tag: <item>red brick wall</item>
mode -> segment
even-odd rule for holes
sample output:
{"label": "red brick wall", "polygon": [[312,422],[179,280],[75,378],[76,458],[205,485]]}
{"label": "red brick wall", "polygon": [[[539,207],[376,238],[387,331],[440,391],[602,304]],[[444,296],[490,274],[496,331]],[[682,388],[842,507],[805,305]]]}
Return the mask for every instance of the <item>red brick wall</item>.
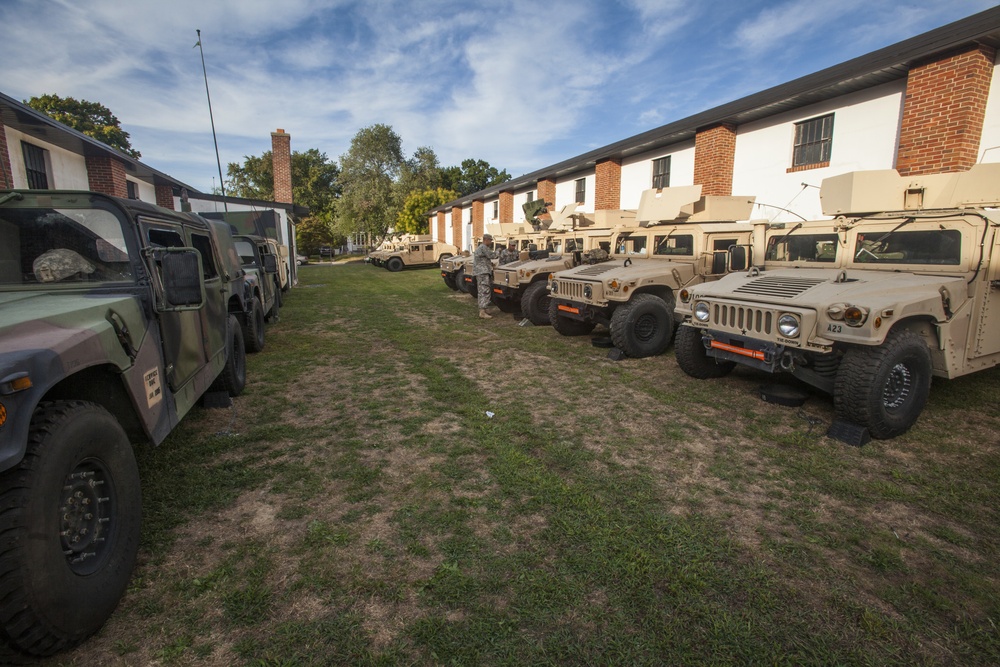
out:
{"label": "red brick wall", "polygon": [[499,223],[513,223],[513,193],[508,191],[499,192]]}
{"label": "red brick wall", "polygon": [[0,188],[14,188],[12,169],[4,125],[0,122]]}
{"label": "red brick wall", "polygon": [[90,190],[124,198],[128,196],[125,168],[123,164],[114,158],[103,156],[86,156],[86,163]]}
{"label": "red brick wall", "polygon": [[536,199],[541,199],[554,206],[556,205],[556,184],[554,180],[550,179],[541,179],[537,181],[537,188]]}
{"label": "red brick wall", "polygon": [[159,206],[170,209],[174,209],[172,186],[168,185],[159,184],[155,186],[156,198],[156,204]]}
{"label": "red brick wall", "polygon": [[[453,206],[452,211],[452,216],[453,244],[461,248],[461,243],[463,227],[463,210],[461,206]],[[445,241],[446,237],[442,236],[440,241]]]}
{"label": "red brick wall", "polygon": [[621,206],[621,160],[612,158],[600,161],[596,164],[595,177],[595,210],[618,210]]}
{"label": "red brick wall", "polygon": [[[481,237],[484,231],[484,202],[480,200],[475,200],[472,204],[472,233],[473,239]],[[462,247],[460,244],[456,243],[461,250]]]}
{"label": "red brick wall", "polygon": [[971,49],[917,64],[908,72],[896,167],[902,175],[951,172],[967,170],[976,163],[996,53],[992,47],[980,45]]}
{"label": "red brick wall", "polygon": [[716,126],[699,130],[696,135],[695,146],[694,183],[702,185],[702,195],[711,195],[728,196],[732,194],[732,186],[736,139],[736,125],[724,123]]}
{"label": "red brick wall", "polygon": [[272,157],[273,179],[274,201],[281,203],[293,203],[291,163],[290,135],[280,128],[271,133],[272,141]]}
{"label": "red brick wall", "polygon": [[434,238],[438,239],[443,241],[445,237],[445,212],[440,210],[437,214],[437,223],[436,232]]}

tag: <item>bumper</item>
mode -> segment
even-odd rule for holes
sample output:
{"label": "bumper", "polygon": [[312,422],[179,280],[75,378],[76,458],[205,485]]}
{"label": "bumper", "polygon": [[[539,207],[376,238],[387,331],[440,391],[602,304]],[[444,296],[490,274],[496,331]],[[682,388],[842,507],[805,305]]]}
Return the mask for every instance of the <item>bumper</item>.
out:
{"label": "bumper", "polygon": [[612,312],[612,309],[608,307],[598,307],[564,299],[560,299],[553,297],[552,302],[556,304],[556,308],[560,316],[579,321],[592,322],[605,325],[609,325]]}
{"label": "bumper", "polygon": [[729,333],[700,329],[708,356],[726,361],[731,361],[771,373],[780,372],[779,362],[785,350],[785,346]]}

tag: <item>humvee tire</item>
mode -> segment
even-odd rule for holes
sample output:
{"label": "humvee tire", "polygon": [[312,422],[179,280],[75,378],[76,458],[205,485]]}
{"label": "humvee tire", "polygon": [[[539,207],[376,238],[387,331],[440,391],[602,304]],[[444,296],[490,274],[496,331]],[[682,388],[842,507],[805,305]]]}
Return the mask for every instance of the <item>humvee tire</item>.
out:
{"label": "humvee tire", "polygon": [[230,315],[227,324],[228,348],[229,352],[226,363],[222,372],[210,387],[210,391],[225,391],[232,397],[240,396],[245,387],[246,381],[246,354],[242,331],[238,321],[234,315]]}
{"label": "humvee tire", "polygon": [[391,257],[386,264],[387,269],[392,272],[397,272],[402,270],[404,265],[402,260],[398,257]]}
{"label": "humvee tire", "polygon": [[284,291],[280,286],[279,277],[278,279],[277,274],[274,278],[275,294],[275,303],[276,307],[280,308],[283,304],[283,292],[288,289],[286,287]]}
{"label": "humvee tire", "polygon": [[697,379],[721,378],[729,374],[735,367],[737,363],[730,361],[721,361],[707,355],[704,344],[701,330],[688,326],[682,326],[678,328],[674,344],[674,349],[677,363],[686,374]]}
{"label": "humvee tire", "polygon": [[520,306],[518,303],[508,299],[497,298],[496,294],[491,295],[491,303],[497,307],[502,313],[513,314],[519,312]]}
{"label": "humvee tire", "polygon": [[521,309],[525,316],[536,326],[550,326],[549,308],[551,300],[547,287],[546,281],[540,280],[529,285],[524,292],[521,299]]}
{"label": "humvee tire", "polygon": [[470,292],[465,283],[464,277],[465,275],[465,267],[463,266],[456,272],[455,276],[455,280],[458,290],[464,293],[469,294]]}
{"label": "humvee tire", "polygon": [[674,307],[672,295],[668,301],[652,294],[639,293],[633,296],[629,302],[616,308],[611,318],[610,327],[611,337],[616,347],[632,358],[642,358],[661,354],[669,344],[673,336],[674,324],[673,313]]}
{"label": "humvee tire", "polygon": [[459,289],[455,280],[455,276],[444,276],[443,279],[447,287],[451,289],[456,291]]}
{"label": "humvee tire", "polygon": [[906,432],[916,421],[927,401],[931,382],[931,358],[927,346],[915,331],[890,331],[882,346],[854,346],[848,349],[841,361],[835,380],[834,407],[838,418],[867,427],[871,436],[876,439],[889,439]]}
{"label": "humvee tire", "polygon": [[581,336],[589,333],[595,328],[596,323],[589,321],[583,321],[573,320],[559,315],[556,301],[550,301],[549,314],[549,321],[554,330],[565,336]]}
{"label": "humvee tire", "polygon": [[251,311],[248,315],[246,323],[243,330],[243,335],[245,346],[245,351],[251,353],[259,352],[264,348],[265,342],[265,318],[262,305],[259,298],[253,297]]}
{"label": "humvee tire", "polygon": [[0,634],[15,656],[46,656],[71,647],[98,631],[115,609],[128,584],[136,559],[139,544],[141,505],[139,474],[132,447],[117,420],[103,407],[84,401],[41,402],[32,416],[26,452],[19,465],[0,474],[0,546]]}

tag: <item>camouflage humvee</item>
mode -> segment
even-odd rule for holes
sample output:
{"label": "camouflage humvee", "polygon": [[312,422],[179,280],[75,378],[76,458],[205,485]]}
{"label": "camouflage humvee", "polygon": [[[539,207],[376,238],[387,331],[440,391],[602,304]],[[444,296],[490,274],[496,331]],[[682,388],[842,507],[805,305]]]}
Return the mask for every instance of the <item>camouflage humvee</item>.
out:
{"label": "camouflage humvee", "polygon": [[599,250],[609,253],[611,246],[611,238],[617,228],[635,224],[636,211],[622,210],[610,211],[600,210],[586,216],[574,212],[578,204],[573,203],[553,215],[553,221],[547,230],[551,232],[564,232],[552,239],[550,252],[547,257],[533,258],[527,253],[519,261],[495,268],[493,279],[493,300],[501,310],[512,312],[521,311],[528,320],[537,326],[550,325],[549,306],[548,277],[553,273],[574,267],[594,256],[590,251]]}
{"label": "camouflage humvee", "polygon": [[385,253],[384,257],[380,257],[380,264],[390,271],[395,272],[400,271],[404,268],[418,268],[439,265],[442,260],[453,256],[459,253],[458,248],[453,245],[434,240],[430,235],[406,235],[394,249]]}
{"label": "camouflage humvee", "polygon": [[128,584],[138,551],[141,510],[140,482],[132,442],[160,443],[210,388],[238,395],[245,385],[245,355],[239,319],[232,314],[234,253],[227,226],[140,202],[86,192],[40,191],[0,191],[0,344],[0,589],[0,663],[18,662],[70,648],[97,631],[112,613]]}
{"label": "camouflage humvee", "polygon": [[613,344],[629,357],[640,358],[662,353],[670,343],[675,326],[673,311],[676,291],[686,286],[717,278],[727,272],[727,253],[731,246],[746,246],[751,239],[752,225],[727,221],[748,219],[754,202],[752,197],[700,196],[701,185],[644,191],[636,217],[639,227],[617,231],[609,262],[583,265],[552,274],[548,283],[550,294],[549,317],[554,329],[564,335],[581,335],[590,332],[598,323],[608,326]]}
{"label": "camouflage humvee", "polygon": [[[824,214],[838,217],[827,221],[829,241],[816,240],[794,228],[768,238],[762,267],[730,275],[717,283],[701,285],[682,295],[677,311],[684,321],[676,346],[678,365],[697,379],[726,375],[737,363],[773,373],[786,372],[833,396],[836,418],[866,428],[871,437],[883,439],[901,435],[915,423],[927,400],[932,376],[954,378],[1000,364],[1000,213],[1000,164],[979,164],[968,172],[901,177],[893,170],[851,173],[826,179],[820,188]],[[828,256],[826,263],[804,259]]]}
{"label": "camouflage humvee", "polygon": [[240,258],[242,266],[252,285],[251,301],[243,332],[247,352],[259,352],[265,346],[265,322],[277,319],[280,306],[279,300],[280,291],[274,278],[277,271],[277,257],[270,252],[266,241],[263,237],[252,235],[239,235],[233,237],[236,250]]}

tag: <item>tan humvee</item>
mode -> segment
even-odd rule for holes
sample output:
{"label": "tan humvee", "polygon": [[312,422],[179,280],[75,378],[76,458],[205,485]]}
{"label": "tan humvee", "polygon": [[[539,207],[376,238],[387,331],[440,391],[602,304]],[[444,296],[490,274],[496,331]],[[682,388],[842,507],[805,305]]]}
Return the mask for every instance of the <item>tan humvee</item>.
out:
{"label": "tan humvee", "polygon": [[405,235],[393,249],[387,252],[380,259],[380,264],[390,271],[400,271],[404,268],[425,267],[439,265],[442,259],[459,254],[458,248],[454,245],[434,240],[431,235]]}
{"label": "tan humvee", "polygon": [[551,249],[547,257],[535,257],[525,254],[519,261],[498,267],[494,270],[493,283],[494,301],[501,310],[512,312],[520,310],[527,319],[537,326],[549,326],[549,294],[547,284],[548,277],[553,273],[576,266],[593,256],[591,250],[603,250],[606,256],[610,252],[612,237],[616,230],[637,225],[635,210],[601,210],[585,215],[574,212],[579,204],[573,203],[552,214],[553,221],[548,230],[559,234],[553,237]]}
{"label": "tan humvee", "polygon": [[752,197],[701,196],[701,185],[644,190],[636,217],[639,227],[616,231],[610,261],[592,265],[586,264],[552,274],[548,282],[550,297],[549,315],[552,326],[562,335],[581,335],[590,332],[598,324],[608,326],[614,345],[630,357],[645,357],[663,353],[673,337],[675,292],[681,288],[719,277],[727,272],[727,253],[731,247],[747,246],[751,239],[752,225],[731,221],[749,219],[754,201]]}
{"label": "tan humvee", "polygon": [[927,400],[932,376],[953,378],[1000,364],[1000,212],[992,208],[1000,205],[1000,164],[982,164],[967,172],[904,177],[891,170],[850,173],[824,180],[821,191],[824,214],[838,216],[825,222],[840,253],[825,265],[803,257],[829,252],[806,239],[801,243],[796,227],[768,236],[762,266],[735,273],[715,283],[698,286],[683,294],[676,313],[684,319],[676,345],[677,362],[687,374],[700,378],[723,376],[739,363],[770,372],[787,372],[832,395],[837,419],[864,427],[873,438],[892,438],[913,426]]}
{"label": "tan humvee", "polygon": [[[517,240],[519,249],[530,252],[540,252],[538,248],[546,249],[551,235],[544,230],[536,232],[529,223],[487,223],[484,231],[493,237],[496,251],[506,246],[509,239]],[[472,271],[473,258],[469,251],[463,251],[460,255],[442,260],[440,267],[445,284],[454,290],[459,290],[474,295],[478,292],[475,276]],[[473,245],[478,245],[481,239],[475,237]],[[497,260],[492,263],[497,266]],[[544,225],[548,221],[542,221]]]}

